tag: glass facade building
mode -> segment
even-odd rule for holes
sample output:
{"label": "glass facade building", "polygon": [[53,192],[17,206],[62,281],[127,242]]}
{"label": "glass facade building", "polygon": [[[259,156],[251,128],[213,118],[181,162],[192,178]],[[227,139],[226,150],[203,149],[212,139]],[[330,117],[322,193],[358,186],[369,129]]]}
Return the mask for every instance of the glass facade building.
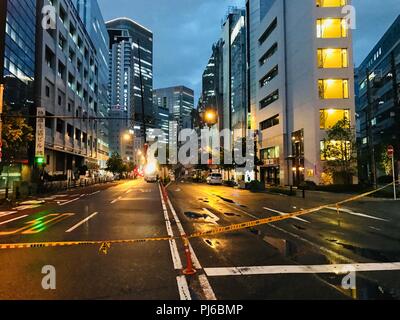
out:
{"label": "glass facade building", "polygon": [[[34,91],[35,69],[36,4],[36,0],[2,0],[0,4],[0,83],[4,85],[4,104],[3,113],[8,114],[18,113],[26,115],[34,113],[35,99]],[[33,150],[31,147],[13,151],[5,146],[3,147],[2,163],[11,163],[10,172],[6,173],[2,172],[0,178],[0,187],[4,187],[5,181],[5,175],[12,175],[8,183],[11,188],[13,184],[12,180],[30,179],[29,170],[23,169],[33,162]],[[33,121],[28,120],[28,125],[34,125]]]}
{"label": "glass facade building", "polygon": [[[388,145],[392,145],[395,147],[396,163],[399,159],[400,149],[400,47],[400,15],[395,21],[357,69],[356,76],[357,108],[359,135],[358,133],[359,151],[359,176],[361,181],[372,183],[378,183],[381,176],[392,175],[387,170],[387,166],[385,166],[385,156]],[[399,165],[397,164],[397,175]]]}
{"label": "glass facade building", "polygon": [[156,127],[157,123],[156,113],[153,107],[153,35],[151,31],[132,20],[127,18],[119,18],[106,23],[110,39],[109,51],[110,53],[109,57],[110,61],[109,68],[109,88],[111,108],[111,112],[117,111],[126,121],[116,120],[110,120],[110,147],[112,152],[117,152],[121,153],[121,136],[129,130],[134,131],[136,138],[143,137],[143,121],[146,125],[146,129]]}

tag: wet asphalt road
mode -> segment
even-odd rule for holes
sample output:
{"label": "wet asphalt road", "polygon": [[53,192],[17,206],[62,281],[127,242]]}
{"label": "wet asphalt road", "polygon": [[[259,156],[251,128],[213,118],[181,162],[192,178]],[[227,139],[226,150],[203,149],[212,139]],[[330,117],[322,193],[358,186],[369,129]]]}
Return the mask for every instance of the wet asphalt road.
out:
{"label": "wet asphalt road", "polygon": [[[400,299],[400,271],[378,271],[357,273],[357,290],[345,290],[340,286],[343,276],[332,273],[315,274],[311,273],[246,275],[239,273],[215,276],[215,270],[224,272],[229,268],[265,266],[294,266],[376,262],[383,263],[400,261],[400,203],[370,199],[346,205],[339,214],[333,210],[326,210],[296,219],[290,219],[272,225],[221,235],[190,240],[197,276],[183,277],[180,269],[186,264],[181,240],[112,245],[107,255],[99,254],[99,246],[88,245],[68,247],[0,250],[0,299],[162,299],[173,300],[186,298],[197,299],[361,299]],[[44,204],[36,208],[20,207],[15,210],[0,213],[0,243],[137,239],[155,237],[177,236],[182,233],[190,234],[195,231],[206,231],[212,228],[286,213],[340,200],[346,197],[320,193],[310,193],[305,199],[266,194],[257,194],[229,188],[188,183],[173,183],[167,188],[171,203],[161,197],[159,186],[138,180],[94,187],[73,192],[47,197]],[[41,283],[44,276],[41,272],[44,265],[53,265],[56,271],[56,290],[43,290]]]}

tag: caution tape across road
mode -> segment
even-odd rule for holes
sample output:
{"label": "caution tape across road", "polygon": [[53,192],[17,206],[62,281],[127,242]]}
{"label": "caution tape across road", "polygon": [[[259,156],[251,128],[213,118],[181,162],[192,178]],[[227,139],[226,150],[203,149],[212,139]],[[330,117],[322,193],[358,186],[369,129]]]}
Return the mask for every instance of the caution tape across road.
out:
{"label": "caution tape across road", "polygon": [[[392,183],[375,190],[361,194],[339,202],[324,205],[313,208],[303,210],[281,216],[270,217],[222,227],[214,228],[207,231],[194,233],[185,237],[186,239],[195,238],[199,238],[214,235],[227,233],[246,229],[257,226],[269,224],[282,221],[304,215],[320,211],[320,210],[333,207],[337,207],[339,209],[340,205],[354,201],[355,201],[383,190],[393,185]],[[130,244],[151,242],[164,241],[169,241],[175,239],[181,239],[184,237],[180,236],[181,237],[153,237],[138,239],[119,240],[101,241],[84,241],[50,242],[22,243],[0,244],[0,250],[13,249],[45,248],[54,247],[82,246],[87,245],[100,245],[99,253],[107,254],[108,250],[114,244]]]}

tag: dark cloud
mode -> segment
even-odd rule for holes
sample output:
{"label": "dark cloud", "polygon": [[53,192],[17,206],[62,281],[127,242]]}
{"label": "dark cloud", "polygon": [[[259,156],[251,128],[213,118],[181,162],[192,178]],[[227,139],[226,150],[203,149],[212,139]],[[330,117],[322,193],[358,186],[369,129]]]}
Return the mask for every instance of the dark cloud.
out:
{"label": "dark cloud", "polygon": [[[243,5],[245,0],[111,0],[98,0],[106,20],[117,17],[126,16],[151,29],[154,33],[154,88],[183,84],[194,89],[198,98],[201,87],[201,75],[211,53],[211,45],[219,38],[221,21],[230,5]],[[357,10],[357,29],[354,34],[355,63],[358,65],[395,19],[400,12],[400,0],[353,0]]]}

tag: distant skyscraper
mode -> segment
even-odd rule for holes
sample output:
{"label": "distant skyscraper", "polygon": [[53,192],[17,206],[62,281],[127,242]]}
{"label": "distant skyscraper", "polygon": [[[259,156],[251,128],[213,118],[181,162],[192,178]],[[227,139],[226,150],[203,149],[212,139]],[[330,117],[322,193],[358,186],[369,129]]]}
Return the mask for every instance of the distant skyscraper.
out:
{"label": "distant skyscraper", "polygon": [[[121,136],[130,130],[134,135],[135,139],[143,139],[143,116],[142,107],[144,107],[144,119],[147,128],[154,128],[156,125],[156,119],[153,107],[153,35],[151,31],[128,18],[117,18],[106,23],[108,32],[110,37],[110,59],[109,86],[111,106],[111,111],[114,115],[118,113],[124,121],[111,119],[110,124],[111,135],[110,139],[111,151],[121,153]],[[126,157],[134,156],[127,154]]]}
{"label": "distant skyscraper", "polygon": [[192,128],[192,113],[194,106],[194,94],[193,90],[188,88],[184,86],[177,86],[173,87],[159,89],[155,89],[153,94],[153,98],[156,106],[164,108],[164,110],[168,109],[169,111],[171,121],[177,121],[179,130]]}

